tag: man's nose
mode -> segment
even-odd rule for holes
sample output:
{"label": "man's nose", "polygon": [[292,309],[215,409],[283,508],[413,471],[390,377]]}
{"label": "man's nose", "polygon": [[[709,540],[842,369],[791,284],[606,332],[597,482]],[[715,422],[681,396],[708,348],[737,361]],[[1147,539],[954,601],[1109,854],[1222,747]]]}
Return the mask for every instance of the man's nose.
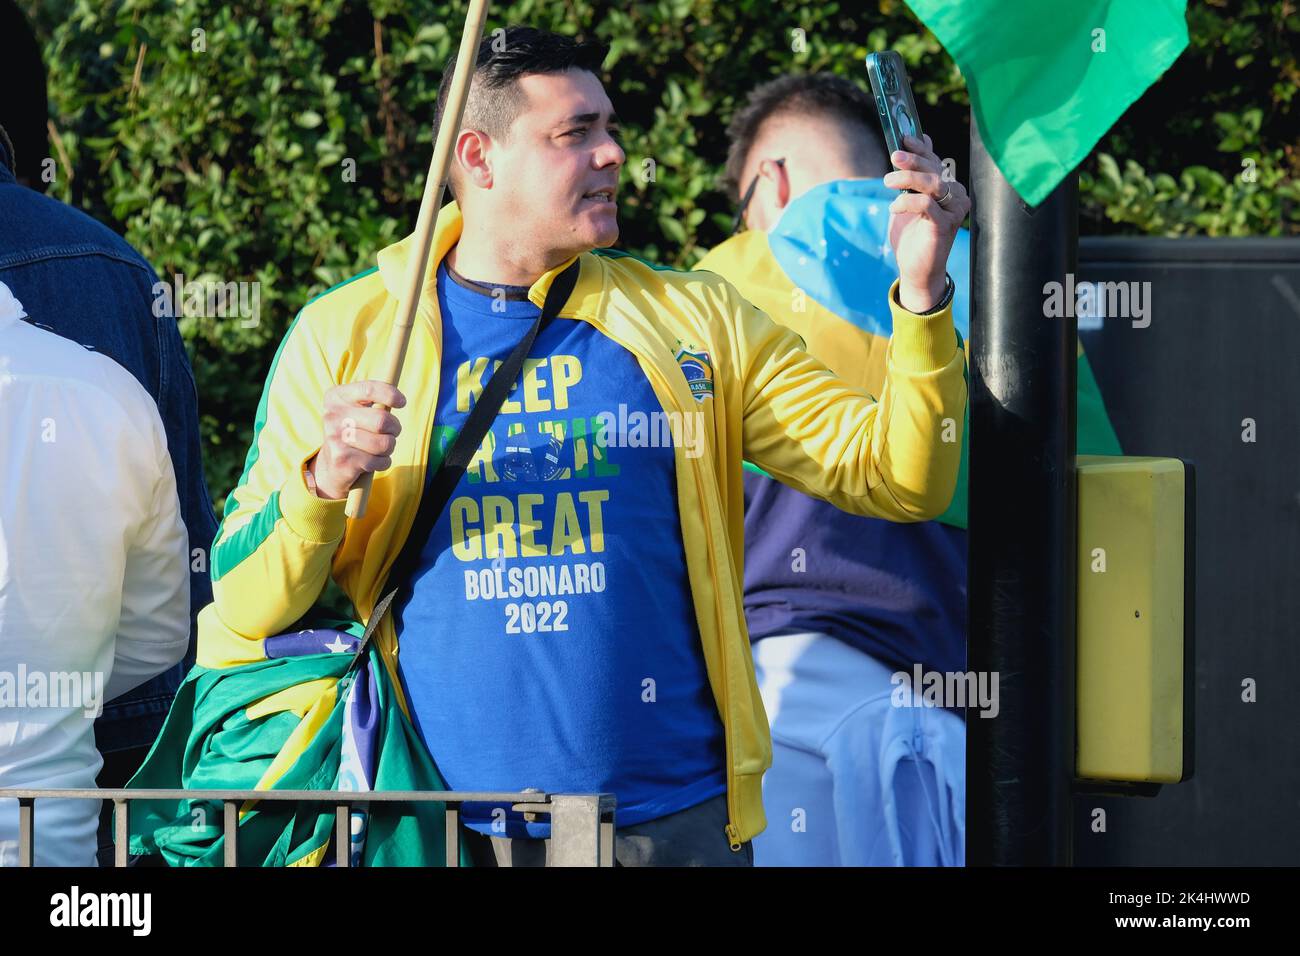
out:
{"label": "man's nose", "polygon": [[626,162],[626,153],[613,138],[609,137],[598,149],[594,157],[595,162],[598,168],[604,168],[611,165],[620,167]]}

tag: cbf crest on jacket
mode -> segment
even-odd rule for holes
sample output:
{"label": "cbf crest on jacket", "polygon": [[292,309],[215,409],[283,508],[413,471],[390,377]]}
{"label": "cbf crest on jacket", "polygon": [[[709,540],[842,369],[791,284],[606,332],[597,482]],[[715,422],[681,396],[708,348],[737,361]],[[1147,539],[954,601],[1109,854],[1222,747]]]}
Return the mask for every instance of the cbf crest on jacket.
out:
{"label": "cbf crest on jacket", "polygon": [[707,352],[683,348],[678,350],[676,358],[686,380],[692,396],[698,404],[714,395],[713,367]]}

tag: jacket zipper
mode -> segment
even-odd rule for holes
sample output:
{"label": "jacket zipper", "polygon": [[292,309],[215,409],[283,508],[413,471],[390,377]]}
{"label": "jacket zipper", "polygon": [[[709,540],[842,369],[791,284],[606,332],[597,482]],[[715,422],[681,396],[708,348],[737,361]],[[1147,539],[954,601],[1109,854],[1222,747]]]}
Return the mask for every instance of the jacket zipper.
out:
{"label": "jacket zipper", "polygon": [[[713,605],[721,674],[723,704],[724,746],[726,756],[728,821],[724,829],[732,852],[739,852],[742,848],[737,824],[734,749],[734,723],[732,719],[728,680],[727,659],[723,625],[717,599]],[[705,520],[704,525],[707,544],[709,569],[716,590],[720,584],[715,559],[711,520]],[[701,465],[692,461],[691,467],[701,505],[706,502],[701,474]],[[657,361],[650,357],[648,361],[666,394],[672,396],[672,390]],[[607,330],[598,325],[598,329],[607,336],[640,357],[642,353],[628,344],[609,334]],[[684,415],[689,413],[678,407],[678,411]]]}

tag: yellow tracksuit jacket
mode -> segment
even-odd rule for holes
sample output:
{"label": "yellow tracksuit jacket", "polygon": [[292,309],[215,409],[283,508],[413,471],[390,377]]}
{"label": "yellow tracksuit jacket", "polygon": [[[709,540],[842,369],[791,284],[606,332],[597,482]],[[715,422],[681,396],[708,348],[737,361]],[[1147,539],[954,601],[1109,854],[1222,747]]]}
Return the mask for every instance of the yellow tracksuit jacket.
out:
{"label": "yellow tracksuit jacket", "polygon": [[[559,316],[588,322],[634,354],[665,411],[704,415],[703,455],[675,447],[679,518],[693,601],[709,683],[725,728],[729,821],[726,832],[734,849],[764,829],[760,781],[771,760],[769,727],[755,681],[742,604],[743,518],[742,460],[747,459],[794,487],[854,513],[907,521],[931,519],[948,507],[956,478],[962,441],[940,441],[945,418],[961,426],[966,399],[963,359],[949,309],[919,317],[891,302],[895,330],[888,350],[886,380],[878,399],[841,381],[803,350],[799,338],[744,300],[729,283],[710,273],[668,271],[618,253],[583,253],[577,285]],[[435,287],[436,267],[462,232],[462,216],[453,202],[439,214],[425,287],[399,383],[408,404],[395,413],[403,427],[390,469],[376,475],[366,516],[349,522],[342,502],[317,499],[305,486],[302,469],[322,444],[323,393],[335,385],[379,376],[410,253],[410,237],[380,251],[376,267],[314,299],[298,314],[279,348],[262,396],[243,476],[229,498],[211,559],[214,601],[199,614],[198,664],[219,668],[264,659],[263,639],[288,629],[313,607],[331,575],[352,602],[361,621],[368,620],[413,521],[422,490],[438,393],[442,334]],[[707,357],[714,390],[697,401],[678,362],[683,349]],[[376,634],[379,647],[396,683],[399,643],[389,616]],[[568,261],[537,279],[528,296],[537,306]]]}

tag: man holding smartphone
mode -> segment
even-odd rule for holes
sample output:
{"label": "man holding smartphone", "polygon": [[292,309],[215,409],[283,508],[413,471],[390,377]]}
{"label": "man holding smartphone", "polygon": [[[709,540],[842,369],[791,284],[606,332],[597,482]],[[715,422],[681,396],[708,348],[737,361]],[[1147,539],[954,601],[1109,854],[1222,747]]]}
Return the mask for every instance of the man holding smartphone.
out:
{"label": "man holding smartphone", "polygon": [[[960,484],[950,508],[936,521],[905,524],[843,514],[756,469],[745,473],[745,608],[764,705],[772,722],[773,766],[764,780],[764,803],[771,826],[754,842],[757,865],[961,865],[964,860],[964,724],[960,710],[898,705],[918,665],[924,673],[965,671],[966,599],[965,488]],[[698,265],[728,279],[752,302],[803,337],[810,352],[843,378],[877,395],[884,392],[893,320],[879,298],[912,250],[891,221],[890,209],[930,202],[962,186],[945,181],[929,140],[903,139],[917,154],[889,154],[881,135],[879,103],[857,84],[832,74],[784,76],[756,88],[731,123],[727,178],[748,229],[715,248]],[[1079,453],[1117,454],[1119,449],[1083,354],[1079,355]],[[957,229],[947,269],[955,282],[954,323],[963,336],[968,327],[969,234]],[[940,439],[964,441],[954,429]],[[924,190],[917,196],[895,192],[905,188]]]}
{"label": "man holding smartphone", "polygon": [[[896,316],[885,390],[876,397],[838,379],[801,349],[797,335],[771,321],[714,274],[669,271],[603,249],[618,240],[616,186],[625,159],[612,106],[598,76],[604,48],[516,26],[481,47],[449,179],[457,202],[442,210],[400,390],[375,380],[411,251],[409,239],[379,252],[377,267],[308,304],[286,336],[267,382],[244,475],[230,496],[213,557],[214,602],[200,616],[199,664],[218,668],[264,658],[264,638],[293,627],[333,576],[364,620],[371,617],[412,524],[427,470],[436,466],[498,364],[534,320],[553,283],[576,263],[576,284],[532,345],[524,373],[421,549],[409,592],[375,637],[414,724],[450,787],[483,791],[615,792],[618,802],[620,864],[744,865],[750,840],[765,827],[759,787],[771,750],[741,606],[742,455],[845,510],[903,522],[932,517],[950,500],[959,448],[940,439],[945,420],[961,421],[967,394],[945,260],[969,204],[961,189],[939,189],[937,156],[920,144],[899,181],[921,191],[896,199],[890,229],[898,250],[898,280],[879,297]],[[542,862],[547,826],[500,807],[470,805],[464,811],[478,862]],[[658,412],[699,421],[700,445],[651,446],[622,430],[633,415]],[[365,519],[348,522],[343,498],[365,473],[376,473]],[[498,593],[516,578],[558,583],[563,599]],[[605,413],[621,424],[594,428]]]}

